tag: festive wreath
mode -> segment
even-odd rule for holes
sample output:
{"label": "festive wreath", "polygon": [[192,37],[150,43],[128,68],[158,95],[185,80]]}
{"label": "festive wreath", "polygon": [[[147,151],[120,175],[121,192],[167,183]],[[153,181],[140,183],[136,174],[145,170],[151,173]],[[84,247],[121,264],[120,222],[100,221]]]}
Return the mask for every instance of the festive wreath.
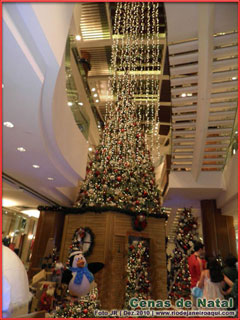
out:
{"label": "festive wreath", "polygon": [[94,244],[94,235],[91,229],[88,227],[82,228],[84,227],[80,227],[76,229],[73,235],[72,242],[73,245],[78,247],[82,250],[85,257],[89,256],[91,254]]}
{"label": "festive wreath", "polygon": [[137,214],[137,215],[133,217],[133,229],[137,231],[141,231],[145,229],[147,225],[146,215],[141,213],[142,214]]}

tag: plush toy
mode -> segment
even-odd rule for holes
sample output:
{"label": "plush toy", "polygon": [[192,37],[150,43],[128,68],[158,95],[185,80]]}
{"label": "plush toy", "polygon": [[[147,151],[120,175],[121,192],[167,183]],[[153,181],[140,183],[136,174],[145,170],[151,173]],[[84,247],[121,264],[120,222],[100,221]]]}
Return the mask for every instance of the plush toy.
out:
{"label": "plush toy", "polygon": [[62,279],[62,283],[68,283],[69,292],[72,296],[81,297],[88,294],[89,292],[97,286],[94,280],[93,274],[102,269],[104,265],[101,263],[92,263],[88,265],[85,258],[82,253],[82,251],[73,251],[70,255],[70,265],[69,269],[65,270]]}
{"label": "plush toy", "polygon": [[44,284],[43,288],[43,292],[41,296],[40,303],[40,310],[45,310],[49,312],[51,311],[53,305],[53,301],[54,297],[53,297],[55,288],[54,290],[53,286],[46,284]]}
{"label": "plush toy", "polygon": [[82,254],[83,253],[78,253],[80,254],[75,255],[73,261],[72,267],[70,267],[73,276],[69,284],[69,291],[71,295],[79,297],[83,296],[89,293],[91,289],[95,288],[94,287],[94,277],[93,275],[88,269],[86,260]]}
{"label": "plush toy", "polygon": [[58,261],[56,261],[53,268],[52,273],[52,281],[57,283],[61,283],[62,274],[64,269],[64,266],[62,262]]}

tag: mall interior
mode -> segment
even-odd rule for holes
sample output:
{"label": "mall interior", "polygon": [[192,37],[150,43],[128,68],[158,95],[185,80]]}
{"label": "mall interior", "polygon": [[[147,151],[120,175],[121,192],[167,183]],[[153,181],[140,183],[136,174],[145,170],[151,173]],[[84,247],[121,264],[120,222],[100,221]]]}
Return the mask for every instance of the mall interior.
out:
{"label": "mall interior", "polygon": [[[127,309],[125,301],[139,290],[139,279],[131,278],[135,265],[132,256],[134,250],[144,250],[146,270],[142,270],[148,287],[138,293],[141,297],[159,299],[187,297],[181,284],[181,271],[177,270],[175,258],[179,255],[178,268],[183,269],[186,257],[192,253],[195,239],[204,243],[206,256],[215,256],[222,266],[229,254],[237,258],[238,244],[238,3],[137,3],[93,2],[65,3],[30,3],[3,3],[2,53],[3,157],[2,182],[2,243],[4,288],[8,288],[9,298],[3,310],[5,317],[73,317],[93,317],[91,310]],[[61,280],[76,243],[90,265],[94,265],[95,286],[88,299],[83,300],[81,308],[76,311],[72,305],[71,290]],[[130,290],[128,285],[136,280],[138,285]],[[15,302],[13,290],[20,293]],[[182,281],[186,286],[187,278],[182,275]]]}

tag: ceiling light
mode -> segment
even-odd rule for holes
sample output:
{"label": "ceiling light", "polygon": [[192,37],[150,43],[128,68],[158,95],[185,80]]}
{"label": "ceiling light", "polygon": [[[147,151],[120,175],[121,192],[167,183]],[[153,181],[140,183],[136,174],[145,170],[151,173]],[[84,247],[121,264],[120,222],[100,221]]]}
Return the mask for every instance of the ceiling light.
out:
{"label": "ceiling light", "polygon": [[26,149],[22,147],[18,147],[17,150],[21,152],[25,152],[26,150]]}
{"label": "ceiling light", "polygon": [[9,234],[11,238],[12,237],[14,236],[14,232],[12,232]]}
{"label": "ceiling light", "polygon": [[35,209],[30,209],[21,211],[23,213],[29,216],[30,217],[32,217],[39,218],[40,212],[39,210]]}
{"label": "ceiling light", "polygon": [[83,103],[82,102],[78,102],[78,105],[83,106]]}
{"label": "ceiling light", "polygon": [[2,88],[4,88],[4,84],[2,84]]}
{"label": "ceiling light", "polygon": [[187,93],[187,96],[192,96],[192,93]]}
{"label": "ceiling light", "polygon": [[94,102],[98,103],[100,101],[98,99]]}
{"label": "ceiling light", "polygon": [[238,131],[235,131],[235,134],[238,134]]}
{"label": "ceiling light", "polygon": [[237,80],[237,77],[232,77],[232,80]]}
{"label": "ceiling light", "polygon": [[5,207],[12,207],[17,205],[17,202],[14,201],[9,199],[3,198],[2,201],[2,206]]}
{"label": "ceiling light", "polygon": [[236,150],[234,148],[233,150],[233,154],[235,155],[236,154]]}
{"label": "ceiling light", "polygon": [[98,124],[98,128],[101,128],[100,124],[99,126]]}
{"label": "ceiling light", "polygon": [[79,41],[81,40],[81,36],[80,35],[76,35],[75,38],[78,42]]}
{"label": "ceiling light", "polygon": [[72,102],[68,102],[68,106],[72,106],[74,104]]}
{"label": "ceiling light", "polygon": [[31,166],[34,168],[40,168],[40,166],[35,164]]}
{"label": "ceiling light", "polygon": [[50,181],[53,181],[55,179],[51,177],[46,178]]}
{"label": "ceiling light", "polygon": [[96,92],[93,96],[96,97],[98,96]]}
{"label": "ceiling light", "polygon": [[10,122],[4,122],[3,125],[9,128],[13,128],[14,126],[14,124]]}
{"label": "ceiling light", "polygon": [[186,93],[182,93],[181,96],[182,97],[186,97]]}
{"label": "ceiling light", "polygon": [[87,149],[90,151],[92,151],[92,148],[90,147]]}
{"label": "ceiling light", "polygon": [[96,88],[92,88],[92,92],[95,92],[96,90]]}

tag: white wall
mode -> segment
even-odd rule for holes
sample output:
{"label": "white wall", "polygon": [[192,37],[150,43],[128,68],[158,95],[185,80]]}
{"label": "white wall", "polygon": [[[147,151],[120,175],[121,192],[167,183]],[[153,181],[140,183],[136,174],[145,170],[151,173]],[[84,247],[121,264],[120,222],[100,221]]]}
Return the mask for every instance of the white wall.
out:
{"label": "white wall", "polygon": [[[14,128],[9,130],[4,127],[3,141],[4,149],[3,158],[4,172],[61,205],[70,205],[74,199],[72,188],[77,187],[80,179],[84,180],[88,149],[86,141],[75,123],[73,116],[66,102],[64,67],[64,59],[65,47],[73,12],[74,4],[68,3],[4,3],[3,8],[3,49],[3,67],[4,96],[3,107],[4,121],[10,121],[14,122]],[[16,151],[19,146],[25,147],[27,152],[20,154]],[[36,170],[32,168],[32,164],[37,164],[41,167]],[[47,177],[53,177],[54,181],[49,181]]]}
{"label": "white wall", "polygon": [[62,62],[62,58],[65,50],[65,46],[68,32],[71,20],[74,7],[74,3],[31,3],[31,5],[42,29],[50,46],[59,65],[60,66]]}
{"label": "white wall", "polygon": [[223,177],[225,185],[225,190],[221,192],[217,199],[217,207],[221,209],[222,213],[222,214],[227,215],[233,216],[235,224],[237,224],[238,220],[238,154],[236,154],[231,157],[228,162],[224,169],[223,173]]}

